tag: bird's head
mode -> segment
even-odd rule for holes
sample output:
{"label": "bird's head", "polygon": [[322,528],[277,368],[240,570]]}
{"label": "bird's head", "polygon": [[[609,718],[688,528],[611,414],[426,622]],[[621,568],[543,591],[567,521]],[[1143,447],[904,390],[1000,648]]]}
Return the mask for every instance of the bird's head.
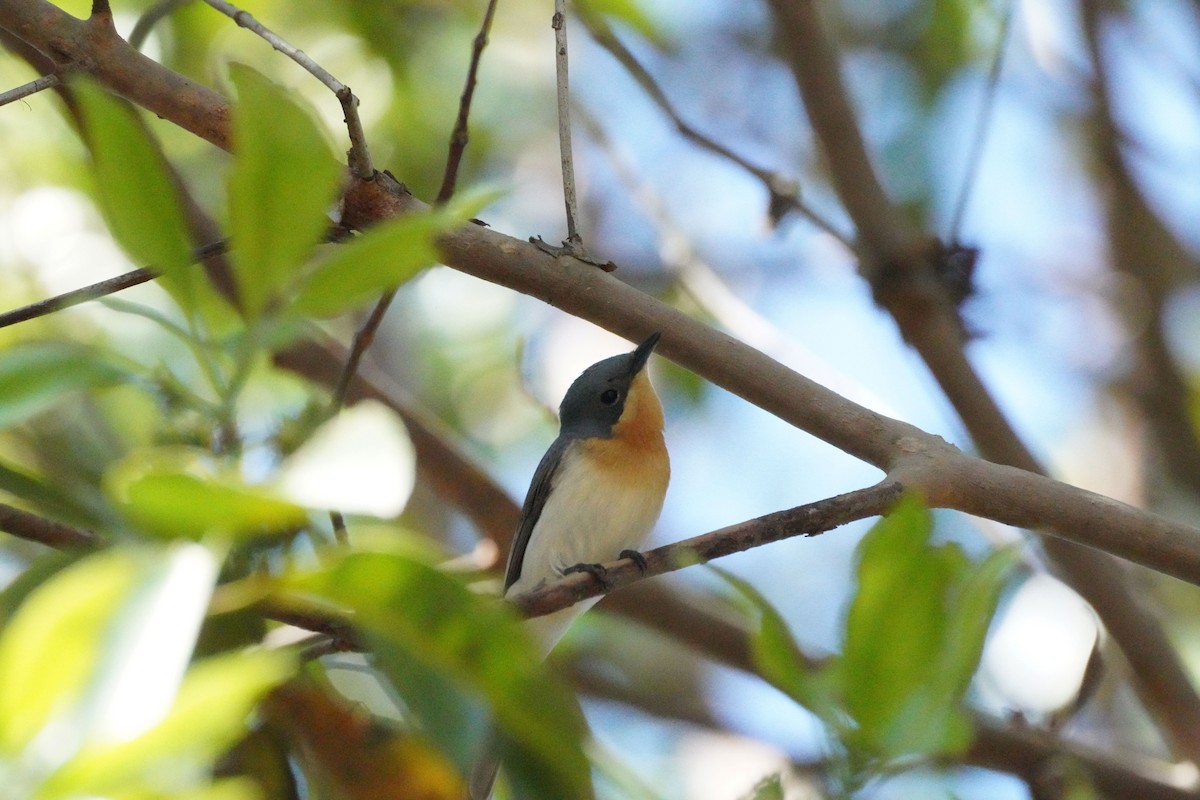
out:
{"label": "bird's head", "polygon": [[663,426],[662,408],[643,368],[662,334],[656,332],[640,344],[633,352],[604,359],[587,368],[569,388],[560,406],[560,414],[562,435],[577,438],[611,438],[627,430],[631,433],[641,431],[661,434]]}

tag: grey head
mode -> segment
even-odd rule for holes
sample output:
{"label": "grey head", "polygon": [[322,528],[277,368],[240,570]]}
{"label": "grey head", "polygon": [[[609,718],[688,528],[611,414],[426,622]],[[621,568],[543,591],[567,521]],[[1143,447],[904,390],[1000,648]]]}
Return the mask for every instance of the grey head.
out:
{"label": "grey head", "polygon": [[613,427],[622,415],[632,382],[645,366],[661,335],[657,331],[640,344],[633,352],[608,358],[591,365],[573,382],[560,405],[561,438],[611,438]]}

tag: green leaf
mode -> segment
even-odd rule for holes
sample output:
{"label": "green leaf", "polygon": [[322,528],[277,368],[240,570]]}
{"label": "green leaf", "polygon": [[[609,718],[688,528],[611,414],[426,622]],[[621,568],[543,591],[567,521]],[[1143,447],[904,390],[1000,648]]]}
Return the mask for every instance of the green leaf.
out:
{"label": "green leaf", "polygon": [[84,503],[78,495],[48,482],[39,476],[28,473],[22,467],[0,460],[0,490],[25,501],[51,514],[64,522],[87,524],[95,520],[96,516]]}
{"label": "green leaf", "polygon": [[843,653],[837,667],[845,707],[858,725],[847,733],[851,746],[887,759],[958,751],[970,741],[970,724],[960,704],[978,661],[987,627],[1015,556],[1008,552],[996,553],[977,566],[971,563],[956,544],[931,546],[932,518],[915,498],[908,498],[867,533],[859,547],[858,590],[848,612]]}
{"label": "green leaf", "polygon": [[321,317],[332,317],[359,306],[387,290],[396,288],[439,261],[440,257],[435,245],[436,237],[464,223],[496,199],[500,192],[484,188],[462,193],[443,208],[409,213],[381,224],[355,239],[332,248],[332,254],[321,262],[306,276],[292,310],[300,314]]}
{"label": "green leaf", "polygon": [[305,509],[280,499],[266,489],[244,485],[236,476],[216,470],[203,452],[179,447],[135,452],[111,468],[105,478],[106,488],[116,504],[130,520],[148,533],[165,537],[197,539],[210,534],[238,536],[278,535],[307,521]]}
{"label": "green leaf", "polygon": [[831,689],[824,673],[801,652],[781,615],[750,583],[710,564],[708,568],[736,590],[744,602],[744,606],[758,618],[758,628],[751,633],[751,652],[758,673],[769,683],[829,723],[833,723],[835,714]]}
{"label": "green leaf", "polygon": [[777,773],[766,777],[759,781],[751,791],[745,800],[785,800],[785,795],[781,776]]}
{"label": "green leaf", "polygon": [[140,118],[128,104],[113,97],[90,80],[75,77],[71,83],[82,114],[84,131],[91,151],[97,199],[114,237],[137,264],[150,266],[161,272],[163,283],[186,309],[192,307],[192,259],[189,230],[171,170]]}
{"label": "green leaf", "polygon": [[619,21],[629,26],[657,46],[661,47],[667,42],[657,22],[643,8],[637,0],[583,0],[578,5],[581,13],[589,17],[589,24],[599,24],[606,25],[609,20]]}
{"label": "green leaf", "polygon": [[330,256],[321,262],[305,280],[292,309],[300,314],[321,317],[332,317],[359,306],[385,291],[405,283],[424,269],[438,262],[439,256],[434,243],[435,237],[459,223],[445,213],[430,211],[410,214],[388,221],[347,243],[336,246]]}
{"label": "green leaf", "polygon": [[[292,577],[286,587],[300,595],[290,598],[335,604],[352,612],[356,626],[364,632],[383,669],[433,741],[466,773],[480,743],[480,725],[460,726],[471,715],[465,693],[484,698],[491,705],[511,778],[524,788],[528,797],[555,798],[582,796],[589,772],[582,750],[583,723],[572,694],[545,666],[536,648],[508,607],[472,592],[453,577],[416,558],[398,553],[351,553],[317,571]],[[430,695],[444,689],[459,696],[450,700]]]}
{"label": "green leaf", "polygon": [[109,550],[86,558],[63,570],[26,596],[0,637],[0,752],[15,756],[52,717],[70,708],[79,698],[90,681],[101,654],[101,647],[114,615],[140,580],[142,566],[137,557],[126,551]]}
{"label": "green leaf", "polygon": [[47,799],[84,795],[104,795],[131,785],[153,785],[171,782],[173,773],[187,774],[193,770],[206,768],[248,731],[248,716],[264,694],[290,677],[296,669],[295,655],[284,651],[249,651],[212,657],[196,663],[185,676],[170,712],[158,725],[136,738],[121,742],[91,744],[44,784],[42,796]]}
{"label": "green leaf", "polygon": [[229,178],[229,205],[233,263],[243,307],[250,316],[259,315],[295,275],[314,246],[322,240],[331,223],[327,215],[336,198],[344,170],[332,157],[329,145],[311,109],[297,101],[296,96],[245,65],[230,64],[230,76],[239,93],[233,120],[234,165]]}
{"label": "green leaf", "polygon": [[31,342],[13,346],[0,352],[0,430],[12,427],[51,407],[69,393],[92,388],[114,385],[127,377],[125,372],[110,361],[97,349],[65,342]]}

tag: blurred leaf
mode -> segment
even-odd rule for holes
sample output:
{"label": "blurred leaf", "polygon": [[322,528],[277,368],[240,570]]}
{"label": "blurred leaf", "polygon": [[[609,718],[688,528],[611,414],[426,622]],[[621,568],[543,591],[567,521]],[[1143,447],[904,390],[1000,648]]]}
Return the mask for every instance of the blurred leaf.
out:
{"label": "blurred leaf", "polygon": [[[271,800],[300,800],[300,792],[296,775],[289,759],[290,748],[282,733],[273,726],[260,725],[243,738],[230,753],[230,758],[222,761],[233,762],[229,772],[250,777],[257,788],[261,788],[262,796]],[[285,688],[281,687],[275,691],[264,706],[268,708]],[[351,744],[347,740],[344,745],[349,749]]]}
{"label": "blurred leaf", "polygon": [[588,779],[587,763],[582,751],[583,723],[571,692],[545,667],[535,646],[507,607],[474,593],[458,581],[428,564],[401,554],[351,553],[315,572],[292,577],[287,586],[305,596],[352,610],[356,626],[365,633],[379,664],[435,743],[466,773],[484,737],[478,725],[463,728],[454,721],[468,717],[464,703],[428,696],[436,691],[473,692],[490,703],[503,744],[511,745],[513,758],[506,760],[511,778],[532,797],[557,798],[581,796]]}
{"label": "blurred leaf", "polygon": [[801,652],[781,615],[750,583],[710,564],[708,568],[719,576],[738,592],[745,604],[757,617],[759,627],[751,632],[752,657],[760,675],[772,685],[829,723],[835,723],[832,690],[826,676]]}
{"label": "blurred leaf", "polygon": [[47,482],[39,476],[35,476],[12,464],[0,461],[0,490],[53,514],[56,518],[75,523],[94,520],[93,516],[76,495]]}
{"label": "blurred leaf", "polygon": [[162,281],[185,308],[192,308],[191,237],[172,172],[158,147],[133,109],[88,79],[77,77],[71,83],[82,113],[84,127],[92,157],[97,199],[114,237],[137,264],[154,268],[162,273]]}
{"label": "blurred leaf", "polygon": [[239,93],[233,120],[234,164],[229,179],[229,200],[232,247],[231,256],[244,310],[252,316],[260,314],[276,294],[289,283],[315,245],[323,239],[331,224],[327,213],[335,201],[344,170],[333,158],[325,136],[317,124],[313,111],[297,101],[296,96],[245,65],[230,64],[230,76]]}
{"label": "blurred leaf", "polygon": [[440,257],[435,245],[436,237],[465,223],[499,196],[497,191],[485,188],[461,193],[444,207],[409,213],[385,222],[356,238],[332,248],[331,255],[319,263],[304,279],[292,310],[303,315],[331,317],[357,307],[387,290],[395,288],[410,280],[426,268],[438,263]]}
{"label": "blurred leaf", "polygon": [[966,65],[970,56],[972,34],[971,15],[979,0],[931,0],[923,11],[928,22],[923,34],[915,46],[915,61],[928,98],[934,99],[937,93],[951,77]]}
{"label": "blurred leaf", "polygon": [[270,800],[279,800],[278,796],[269,794],[265,795],[255,781],[245,778],[229,778],[216,781],[208,785],[171,793],[168,800],[264,800],[264,796]]}
{"label": "blurred leaf", "polygon": [[171,538],[197,538],[210,534],[241,536],[277,535],[304,523],[308,519],[305,510],[295,504],[281,500],[266,490],[245,485],[228,473],[221,474],[208,461],[205,453],[184,448],[136,451],[109,470],[104,482],[111,497],[128,518],[147,532]]}
{"label": "blurred leaf", "polygon": [[603,19],[602,25],[614,20],[624,23],[660,48],[665,44],[666,39],[655,20],[646,12],[637,0],[581,0],[578,4],[579,12],[598,22]]}
{"label": "blurred leaf", "polygon": [[746,800],[785,800],[785,795],[781,776],[777,774],[767,776],[763,779],[752,789],[751,793],[747,796]]}
{"label": "blurred leaf", "polygon": [[212,762],[246,733],[248,717],[262,695],[290,677],[296,668],[295,655],[284,651],[252,651],[214,656],[195,663],[185,676],[170,712],[156,727],[129,741],[89,745],[44,784],[42,796],[49,799],[77,795],[103,795],[131,784],[170,784],[211,766]]}
{"label": "blurred leaf", "polygon": [[102,350],[67,342],[31,342],[16,345],[0,352],[0,429],[10,428],[51,407],[66,394],[90,388],[109,386],[128,378],[127,373],[107,358]]}
{"label": "blurred leaf", "polygon": [[349,513],[360,513],[386,518],[397,516],[407,503],[415,483],[416,455],[403,423],[391,409],[376,401],[363,401],[340,411],[338,415],[321,426],[280,468],[278,481],[282,495],[308,507],[334,509]]}
{"label": "blurred leaf", "polygon": [[[115,615],[141,578],[142,559],[129,551],[111,550],[89,556],[66,568],[27,595],[0,636],[0,752],[15,756],[52,718],[74,705],[90,682]],[[70,741],[63,741],[60,747],[71,748]]]}
{"label": "blurred leaf", "polygon": [[906,498],[894,511],[875,525],[859,544],[858,589],[848,613],[844,649],[837,666],[845,707],[858,725],[846,733],[851,746],[887,758],[955,752],[969,743],[970,726],[960,703],[979,659],[984,635],[1015,556],[1009,552],[998,552],[976,566],[970,562],[956,544],[931,546],[932,517],[915,498]]}
{"label": "blurred leaf", "polygon": [[0,591],[0,628],[6,626],[19,607],[31,593],[58,573],[75,563],[82,557],[82,553],[70,552],[52,551],[33,560]]}
{"label": "blurred leaf", "polygon": [[313,687],[298,683],[274,694],[268,707],[270,719],[300,745],[305,761],[315,761],[323,784],[327,784],[331,794],[341,800],[461,800],[464,794],[463,782],[451,763],[439,752],[417,737],[373,723],[369,715]]}

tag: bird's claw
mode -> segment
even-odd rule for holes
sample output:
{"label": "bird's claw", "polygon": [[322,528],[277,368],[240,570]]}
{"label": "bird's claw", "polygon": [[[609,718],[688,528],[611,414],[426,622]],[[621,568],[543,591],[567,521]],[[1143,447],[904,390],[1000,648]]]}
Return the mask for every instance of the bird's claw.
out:
{"label": "bird's claw", "polygon": [[607,578],[607,570],[601,563],[579,563],[563,569],[563,575],[582,572],[591,575],[606,591],[612,588],[610,583]]}
{"label": "bird's claw", "polygon": [[631,549],[624,549],[619,554],[619,558],[632,560],[638,568],[641,574],[645,575],[648,567],[646,558],[641,552]]}

